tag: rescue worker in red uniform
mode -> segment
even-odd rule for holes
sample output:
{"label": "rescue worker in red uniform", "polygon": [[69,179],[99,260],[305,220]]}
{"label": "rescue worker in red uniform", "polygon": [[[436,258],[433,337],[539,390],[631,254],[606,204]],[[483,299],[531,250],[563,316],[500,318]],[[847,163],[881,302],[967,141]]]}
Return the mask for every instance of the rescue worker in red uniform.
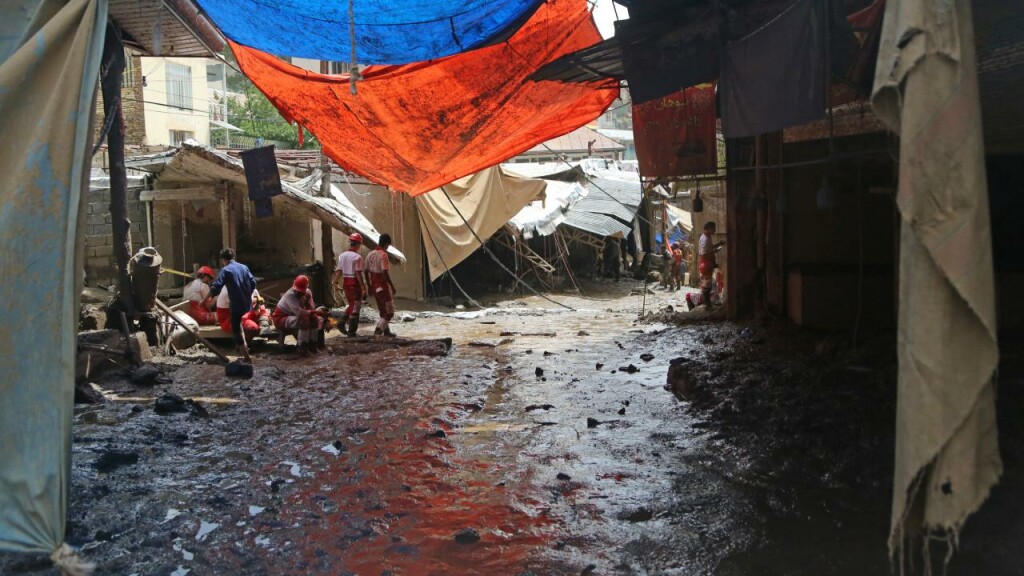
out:
{"label": "rescue worker in red uniform", "polygon": [[210,283],[215,275],[213,269],[208,266],[203,266],[196,272],[196,278],[183,290],[183,298],[189,302],[188,314],[201,326],[216,325],[218,322],[216,313],[212,309],[213,299],[210,295]]}
{"label": "rescue worker in red uniform", "polygon": [[321,313],[315,307],[312,292],[309,288],[309,278],[304,275],[299,275],[295,279],[291,288],[280,299],[272,315],[274,325],[281,333],[295,335],[300,355],[305,356],[311,353],[316,353],[319,348],[324,346],[323,319]]}
{"label": "rescue worker in red uniform", "polygon": [[365,260],[365,269],[366,285],[375,298],[380,317],[373,335],[383,335],[389,337],[395,337],[394,333],[390,331],[389,324],[395,313],[393,296],[397,292],[389,273],[390,265],[387,249],[391,244],[392,240],[389,234],[385,233],[380,236],[377,248],[369,253]]}
{"label": "rescue worker in red uniform", "polygon": [[[364,259],[358,252],[363,239],[359,233],[352,233],[349,237],[350,246],[348,250],[339,255],[337,265],[332,282],[337,287],[340,279],[347,302],[345,313],[341,320],[342,331],[351,337],[356,336],[362,303],[368,295],[363,285]],[[347,330],[343,329],[347,321]]]}

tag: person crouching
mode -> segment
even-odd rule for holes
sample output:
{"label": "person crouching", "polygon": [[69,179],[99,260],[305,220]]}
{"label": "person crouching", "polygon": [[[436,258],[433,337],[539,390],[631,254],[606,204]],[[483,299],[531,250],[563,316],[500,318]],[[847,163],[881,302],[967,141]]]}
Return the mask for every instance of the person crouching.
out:
{"label": "person crouching", "polygon": [[309,288],[309,278],[304,275],[299,275],[295,279],[291,288],[283,294],[272,315],[273,322],[276,329],[282,333],[295,335],[298,345],[298,350],[302,356],[317,352],[318,347],[324,346],[323,319],[314,304],[313,295]]}
{"label": "person crouching", "polygon": [[383,335],[389,337],[395,337],[394,333],[390,331],[389,324],[395,313],[393,296],[397,292],[389,273],[390,265],[387,249],[391,244],[392,240],[389,234],[385,233],[380,235],[377,248],[369,253],[365,259],[365,267],[366,285],[375,298],[380,318],[375,329],[374,336]]}
{"label": "person crouching", "polygon": [[219,324],[216,312],[211,309],[215,301],[210,295],[210,285],[214,276],[214,270],[208,266],[203,266],[197,271],[195,279],[185,287],[183,294],[185,300],[189,301],[189,309],[187,313],[201,326],[207,326]]}

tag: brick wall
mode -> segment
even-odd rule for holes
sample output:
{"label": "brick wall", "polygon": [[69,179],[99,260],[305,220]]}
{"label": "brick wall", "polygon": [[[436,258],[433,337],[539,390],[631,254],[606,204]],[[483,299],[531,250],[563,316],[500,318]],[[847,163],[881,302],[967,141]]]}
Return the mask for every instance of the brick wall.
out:
{"label": "brick wall", "polygon": [[[90,190],[87,195],[85,223],[85,285],[90,286],[109,286],[116,283],[116,268],[114,262],[110,207],[110,189],[102,190]],[[130,223],[131,248],[133,252],[146,245],[147,240],[145,203],[139,201],[140,188],[128,189],[128,212]]]}
{"label": "brick wall", "polygon": [[[141,146],[146,144],[145,118],[142,88],[142,75],[141,58],[139,54],[126,50],[127,58],[121,94],[121,100],[124,119],[125,140],[126,146]],[[98,96],[97,100],[96,121],[94,128],[94,143],[99,136],[105,121],[102,96]]]}

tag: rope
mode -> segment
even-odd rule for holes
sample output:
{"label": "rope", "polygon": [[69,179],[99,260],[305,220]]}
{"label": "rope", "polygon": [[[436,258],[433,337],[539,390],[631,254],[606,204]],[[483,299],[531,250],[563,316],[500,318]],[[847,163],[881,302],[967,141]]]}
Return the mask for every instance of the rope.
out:
{"label": "rope", "polygon": [[526,282],[519,278],[500,261],[486,245],[473,229],[456,205],[444,187],[442,185],[440,188],[460,218],[479,243],[481,247],[499,267],[515,279],[517,283],[520,283],[530,290],[533,294],[552,303],[572,311],[574,309],[567,305],[561,303],[539,292]]}
{"label": "rope", "polygon": [[77,551],[66,543],[62,543],[60,547],[53,552],[50,557],[55,567],[59,568],[61,576],[90,576],[94,571],[96,567],[95,563],[89,562],[85,560],[79,555]]}
{"label": "rope", "polygon": [[[458,282],[456,278],[449,268],[447,264],[444,260],[436,244],[433,239],[428,226],[421,227],[426,231],[431,244],[437,254],[438,258],[444,266],[447,274],[451,277],[452,281],[468,302],[477,307],[482,309],[485,308],[472,298],[466,293]],[[414,208],[417,213],[418,220],[419,218],[418,204],[414,203]]]}
{"label": "rope", "polygon": [[356,41],[354,15],[354,0],[349,0],[348,12],[349,20],[349,29],[351,45],[350,50],[350,91],[353,96],[357,95],[356,81],[362,78],[357,66],[356,57]]}

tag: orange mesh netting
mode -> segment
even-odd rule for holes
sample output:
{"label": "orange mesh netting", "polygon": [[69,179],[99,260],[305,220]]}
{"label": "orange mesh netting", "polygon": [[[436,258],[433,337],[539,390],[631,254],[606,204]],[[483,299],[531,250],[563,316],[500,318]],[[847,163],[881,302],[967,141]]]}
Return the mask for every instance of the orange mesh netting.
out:
{"label": "orange mesh netting", "polygon": [[327,155],[344,168],[384,185],[416,196],[510,158],[542,142],[578,128],[600,115],[618,95],[617,81],[576,84],[527,81],[527,77],[547,62],[601,40],[584,0],[548,0],[507,42],[433,61],[397,66],[367,67],[357,85],[358,95],[351,95],[348,76],[329,76],[305,71],[261,51],[230,43],[241,69],[289,121],[295,120],[318,137]]}

